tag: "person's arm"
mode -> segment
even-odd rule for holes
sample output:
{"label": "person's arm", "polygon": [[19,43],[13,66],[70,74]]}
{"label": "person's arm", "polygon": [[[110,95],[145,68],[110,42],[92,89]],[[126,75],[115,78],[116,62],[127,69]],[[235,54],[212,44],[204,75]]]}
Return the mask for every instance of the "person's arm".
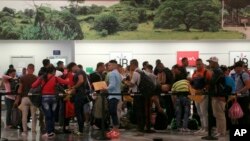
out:
{"label": "person's arm", "polygon": [[244,81],[245,85],[242,89],[241,89],[236,93],[242,93],[250,89],[250,80],[248,79]]}
{"label": "person's arm", "polygon": [[11,76],[6,75],[2,75],[3,80],[6,81],[12,78]]}
{"label": "person's arm", "polygon": [[132,77],[131,80],[132,81],[125,81],[125,84],[130,87],[134,87],[136,84],[138,80],[139,82],[139,78],[140,74],[138,72],[134,72]]}
{"label": "person's arm", "polygon": [[39,86],[42,82],[42,80],[43,79],[39,78],[33,83],[32,84],[31,88],[35,88]]}
{"label": "person's arm", "polygon": [[115,89],[116,85],[114,84],[116,83],[115,80],[115,75],[111,73],[109,76],[108,81],[109,79],[109,84],[107,89],[110,90]]}
{"label": "person's arm", "polygon": [[66,85],[69,85],[70,83],[69,79],[67,79],[65,80],[59,77],[56,77],[58,83]]}
{"label": "person's arm", "polygon": [[78,78],[78,79],[77,83],[71,88],[75,89],[81,86],[84,82],[84,76],[83,75],[79,75]]}

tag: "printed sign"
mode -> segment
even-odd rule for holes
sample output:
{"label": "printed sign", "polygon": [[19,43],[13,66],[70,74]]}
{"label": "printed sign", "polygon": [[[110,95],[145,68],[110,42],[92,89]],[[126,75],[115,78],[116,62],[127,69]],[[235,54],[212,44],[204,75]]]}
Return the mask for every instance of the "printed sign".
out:
{"label": "printed sign", "polygon": [[230,52],[230,66],[233,66],[235,62],[239,61],[243,61],[244,62],[250,66],[250,63],[248,59],[250,56],[250,52]]}
{"label": "printed sign", "polygon": [[197,61],[195,60],[199,58],[199,51],[178,51],[177,54],[177,64],[181,65],[182,63],[181,62],[182,58],[186,57],[187,59],[188,57],[189,65],[190,66],[194,66],[197,64],[195,62]]}
{"label": "printed sign", "polygon": [[133,58],[132,55],[133,57],[132,53],[127,52],[121,53],[123,52],[113,52],[115,53],[110,53],[110,60],[115,59],[118,63],[119,64],[123,66],[123,67],[127,67],[129,64],[130,60],[134,59]]}

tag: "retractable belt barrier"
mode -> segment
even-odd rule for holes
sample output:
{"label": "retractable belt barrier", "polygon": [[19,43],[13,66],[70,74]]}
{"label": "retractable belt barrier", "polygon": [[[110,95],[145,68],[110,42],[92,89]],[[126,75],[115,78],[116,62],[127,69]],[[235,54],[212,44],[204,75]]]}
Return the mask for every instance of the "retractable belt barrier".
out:
{"label": "retractable belt barrier", "polygon": [[[105,111],[104,106],[105,108],[105,103],[104,101],[106,97],[105,96],[113,95],[116,96],[126,96],[124,95],[133,96],[142,96],[142,94],[138,92],[128,93],[107,93],[103,92],[105,93],[96,93],[94,94],[101,95],[102,99],[102,127],[100,136],[96,137],[97,140],[106,140],[108,139],[105,134],[105,126],[104,128]],[[218,96],[225,96],[223,95],[212,95],[207,91],[203,91],[203,93],[196,94],[198,95],[196,96],[201,95],[208,95],[208,131],[208,135],[204,137],[202,137],[202,139],[207,140],[217,140],[217,138],[213,137],[212,134],[212,124],[211,126],[212,114],[211,97]],[[20,95],[16,93],[9,93],[2,90],[0,90],[0,96],[11,95]],[[169,91],[168,93],[161,93],[160,96],[169,96],[178,95],[178,93]],[[70,94],[60,93],[56,95],[60,97],[62,97]],[[0,132],[0,141],[7,141],[8,139],[1,138],[1,130]],[[40,94],[28,94],[28,96],[37,95],[42,95]],[[233,95],[235,95],[235,93],[230,93],[232,94],[228,94],[228,96]],[[2,102],[0,105],[0,109],[1,111],[2,106]],[[0,118],[2,116],[0,111]],[[0,127],[2,126],[0,121]],[[45,95],[47,94],[42,94]],[[187,94],[190,95],[192,94]],[[196,95],[191,95],[194,96]]]}

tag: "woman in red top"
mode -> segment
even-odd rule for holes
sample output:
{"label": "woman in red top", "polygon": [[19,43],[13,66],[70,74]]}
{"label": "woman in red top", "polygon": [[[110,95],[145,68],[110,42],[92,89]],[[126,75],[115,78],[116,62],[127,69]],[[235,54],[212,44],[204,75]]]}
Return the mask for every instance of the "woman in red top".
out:
{"label": "woman in red top", "polygon": [[57,83],[68,85],[70,82],[55,76],[56,68],[52,65],[47,68],[47,74],[43,76],[38,79],[32,84],[32,88],[39,87],[37,86],[41,85],[43,86],[42,93],[42,109],[44,113],[45,116],[46,126],[47,133],[42,136],[45,137],[52,138],[55,136],[54,129],[55,117],[55,112],[57,105],[56,92],[55,87]]}

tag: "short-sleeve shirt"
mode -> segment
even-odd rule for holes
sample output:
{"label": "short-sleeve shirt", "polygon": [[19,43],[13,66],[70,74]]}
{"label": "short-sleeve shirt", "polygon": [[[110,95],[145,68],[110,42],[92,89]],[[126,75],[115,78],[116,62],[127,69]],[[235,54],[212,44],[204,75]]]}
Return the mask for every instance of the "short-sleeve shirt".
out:
{"label": "short-sleeve shirt", "polygon": [[137,72],[138,70],[141,71],[137,68],[133,73],[133,75],[131,79],[131,83],[136,84],[131,88],[132,90],[132,92],[138,92],[138,86],[140,82],[140,74]]}
{"label": "short-sleeve shirt", "polygon": [[[238,91],[242,89],[245,85],[244,84],[242,81],[243,80],[244,82],[250,79],[249,76],[249,74],[245,72],[244,72],[240,74],[236,74],[235,77],[236,91]],[[248,94],[249,92],[247,89],[244,93],[243,91],[242,94]],[[242,76],[242,80],[241,80],[240,76]]]}
{"label": "short-sleeve shirt", "polygon": [[77,72],[74,76],[73,80],[75,84],[78,82],[78,76],[82,75],[84,80],[84,81],[82,85],[80,87],[76,88],[76,93],[78,94],[83,93],[81,94],[85,93],[85,89],[87,88],[85,88],[86,84],[85,86],[86,80],[86,76],[87,76],[85,72],[82,70],[81,70]]}
{"label": "short-sleeve shirt", "polygon": [[20,83],[21,83],[23,87],[22,96],[27,96],[28,93],[34,81],[35,82],[37,78],[38,77],[32,74],[28,74],[20,78]]}

